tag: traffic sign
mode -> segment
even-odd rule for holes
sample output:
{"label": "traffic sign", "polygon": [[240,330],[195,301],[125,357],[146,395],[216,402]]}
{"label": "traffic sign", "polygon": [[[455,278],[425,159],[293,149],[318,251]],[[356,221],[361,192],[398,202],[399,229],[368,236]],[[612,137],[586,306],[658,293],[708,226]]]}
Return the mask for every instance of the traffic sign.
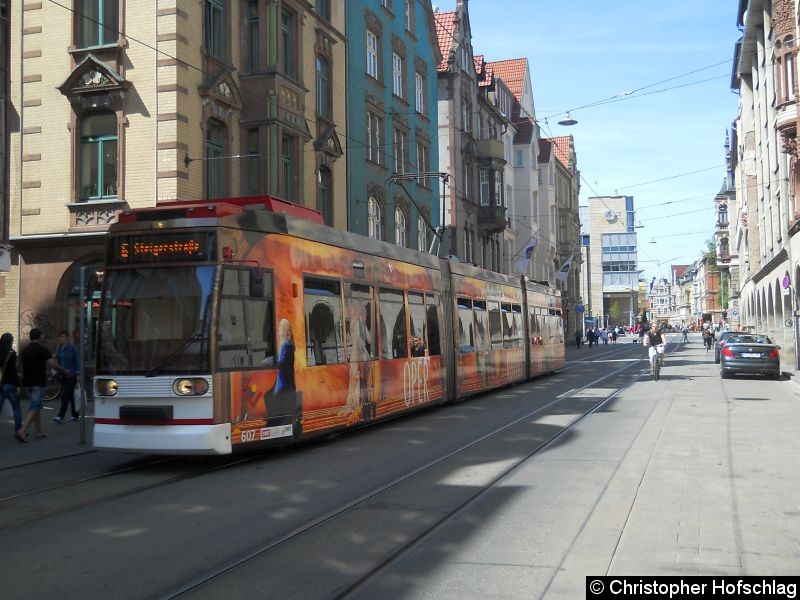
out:
{"label": "traffic sign", "polygon": [[579,314],[584,312],[585,310],[585,309],[584,305],[580,304],[579,304],[575,306],[575,312]]}

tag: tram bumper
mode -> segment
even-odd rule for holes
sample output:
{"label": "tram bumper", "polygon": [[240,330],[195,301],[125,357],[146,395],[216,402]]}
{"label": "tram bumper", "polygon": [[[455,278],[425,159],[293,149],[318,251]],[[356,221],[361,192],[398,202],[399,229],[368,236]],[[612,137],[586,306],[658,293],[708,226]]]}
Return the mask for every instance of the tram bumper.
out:
{"label": "tram bumper", "polygon": [[115,451],[152,454],[228,454],[232,453],[231,436],[231,427],[229,423],[209,425],[139,425],[95,424],[93,434],[93,445],[96,449]]}

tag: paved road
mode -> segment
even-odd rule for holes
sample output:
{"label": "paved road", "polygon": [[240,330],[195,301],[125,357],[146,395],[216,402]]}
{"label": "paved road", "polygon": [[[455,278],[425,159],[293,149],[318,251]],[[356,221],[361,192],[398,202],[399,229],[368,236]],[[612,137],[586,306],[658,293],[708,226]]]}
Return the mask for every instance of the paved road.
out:
{"label": "paved road", "polygon": [[[570,433],[513,472],[471,506],[416,543],[351,595],[366,598],[585,598],[585,576],[599,574],[795,574],[800,566],[799,462],[795,457],[800,419],[799,388],[789,377],[779,382],[754,379],[721,380],[710,357],[695,337],[688,346],[676,345],[658,383],[646,377],[620,390],[612,402],[580,421]],[[0,538],[4,567],[0,575],[4,597],[49,598],[59,590],[80,590],[84,597],[149,598],[205,568],[255,545],[266,530],[289,529],[297,515],[319,512],[439,452],[442,438],[456,445],[518,413],[517,405],[566,394],[586,401],[615,392],[620,379],[612,377],[584,386],[629,364],[642,371],[644,350],[622,338],[616,347],[568,349],[568,368],[560,375],[297,450],[272,453],[259,461],[163,488],[48,516],[49,506],[21,499],[2,510],[42,516],[21,527],[5,528]],[[0,440],[0,490],[27,489],[131,460],[121,455],[89,453],[63,459],[73,473],[51,459],[91,450],[78,442],[78,426],[47,423],[48,438],[22,446],[9,435]],[[300,583],[317,576],[346,578],[355,563],[343,548],[374,548],[390,528],[377,521],[373,541],[351,528],[326,541],[334,549],[321,560],[285,564]],[[447,495],[449,486],[470,487],[512,455],[501,445],[430,482],[428,497]],[[225,581],[228,597],[264,596],[281,574],[273,568],[239,573]],[[124,480],[141,483],[198,465],[194,460]],[[395,514],[411,520],[420,516],[412,504],[382,507],[380,514]],[[545,426],[561,426],[568,415],[551,414],[530,429],[531,436]],[[25,471],[27,480],[12,479],[13,465],[47,460]],[[508,436],[509,449],[526,443],[524,432]],[[336,589],[318,584],[316,597],[332,597]],[[65,494],[56,498],[65,503],[81,500]],[[121,487],[116,476],[106,485]]]}

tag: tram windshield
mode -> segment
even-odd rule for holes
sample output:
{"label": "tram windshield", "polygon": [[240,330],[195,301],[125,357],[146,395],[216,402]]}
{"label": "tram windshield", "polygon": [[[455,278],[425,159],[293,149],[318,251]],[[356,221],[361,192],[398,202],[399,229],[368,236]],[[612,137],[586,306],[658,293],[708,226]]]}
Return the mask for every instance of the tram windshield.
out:
{"label": "tram windshield", "polygon": [[215,266],[192,266],[188,267],[154,267],[111,270],[106,271],[97,344],[97,374],[117,374],[126,373],[147,375],[208,372],[210,368],[210,335]]}

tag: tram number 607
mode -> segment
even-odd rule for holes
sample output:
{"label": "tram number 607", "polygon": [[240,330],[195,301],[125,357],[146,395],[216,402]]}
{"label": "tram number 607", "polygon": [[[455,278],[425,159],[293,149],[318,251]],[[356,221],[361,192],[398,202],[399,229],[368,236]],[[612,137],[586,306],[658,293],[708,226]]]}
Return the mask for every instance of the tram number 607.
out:
{"label": "tram number 607", "polygon": [[429,371],[429,360],[426,356],[425,358],[413,359],[405,363],[403,377],[405,405],[409,407],[413,405],[425,403],[429,401],[428,379]]}

